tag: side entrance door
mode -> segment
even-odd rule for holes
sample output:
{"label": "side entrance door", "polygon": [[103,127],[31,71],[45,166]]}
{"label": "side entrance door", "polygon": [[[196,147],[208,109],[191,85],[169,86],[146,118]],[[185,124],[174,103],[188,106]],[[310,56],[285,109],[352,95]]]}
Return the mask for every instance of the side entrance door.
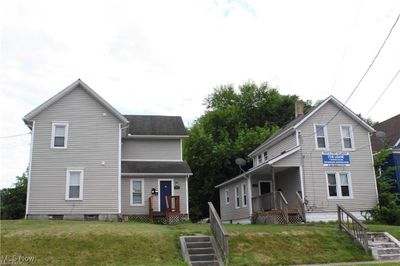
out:
{"label": "side entrance door", "polygon": [[260,195],[266,194],[271,192],[271,181],[260,181],[259,183]]}
{"label": "side entrance door", "polygon": [[166,210],[166,201],[165,196],[171,196],[172,194],[172,181],[168,180],[161,180],[160,183],[160,210],[161,212],[165,212]]}

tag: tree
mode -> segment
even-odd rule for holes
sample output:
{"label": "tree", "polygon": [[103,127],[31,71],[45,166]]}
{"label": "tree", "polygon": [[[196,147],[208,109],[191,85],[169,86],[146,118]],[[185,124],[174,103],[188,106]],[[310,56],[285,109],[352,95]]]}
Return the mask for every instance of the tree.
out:
{"label": "tree", "polygon": [[[233,162],[239,157],[247,159],[247,169],[252,165],[247,155],[274,133],[278,129],[294,118],[294,105],[298,98],[294,95],[281,95],[276,89],[268,87],[267,82],[259,85],[252,82],[247,82],[240,86],[237,92],[231,84],[218,87],[205,99],[206,111],[193,125],[185,142],[184,149],[184,155],[194,173],[189,182],[190,206],[190,215],[193,221],[208,216],[208,210],[207,201],[212,201],[219,210],[218,191],[214,186],[239,174],[239,167]],[[310,106],[310,102],[305,103],[306,111]]]}
{"label": "tree", "polygon": [[0,190],[0,199],[1,219],[19,219],[24,217],[25,213],[26,202],[27,184],[27,174],[23,172],[22,176],[16,176],[17,181],[12,188],[5,188]]}

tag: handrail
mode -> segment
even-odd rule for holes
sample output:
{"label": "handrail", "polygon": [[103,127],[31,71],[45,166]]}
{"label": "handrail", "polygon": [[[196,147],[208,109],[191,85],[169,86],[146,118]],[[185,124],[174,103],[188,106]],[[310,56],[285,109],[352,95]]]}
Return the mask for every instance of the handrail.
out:
{"label": "handrail", "polygon": [[215,239],[217,244],[223,255],[225,259],[225,263],[228,264],[229,247],[228,246],[228,238],[229,236],[218,215],[212,203],[208,201],[209,209],[209,213],[210,225],[211,231]]}
{"label": "handrail", "polygon": [[277,191],[279,192],[278,195],[279,195],[278,199],[279,209],[281,210],[282,214],[284,217],[287,224],[289,224],[288,207],[288,203],[281,191]]}
{"label": "handrail", "polygon": [[337,206],[338,216],[339,230],[343,230],[346,232],[354,239],[368,252],[368,237],[367,232],[368,228],[352,214],[343,207],[338,204]]}
{"label": "handrail", "polygon": [[306,222],[305,207],[304,202],[302,198],[298,192],[296,190],[296,207],[299,214],[304,222]]}

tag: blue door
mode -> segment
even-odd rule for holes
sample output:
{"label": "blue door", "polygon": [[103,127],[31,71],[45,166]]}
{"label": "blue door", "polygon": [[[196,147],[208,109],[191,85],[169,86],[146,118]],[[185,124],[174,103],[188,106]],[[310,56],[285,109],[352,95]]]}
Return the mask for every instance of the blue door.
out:
{"label": "blue door", "polygon": [[165,196],[171,196],[172,194],[172,182],[170,181],[160,181],[160,210],[161,212],[165,212],[166,210],[166,203]]}

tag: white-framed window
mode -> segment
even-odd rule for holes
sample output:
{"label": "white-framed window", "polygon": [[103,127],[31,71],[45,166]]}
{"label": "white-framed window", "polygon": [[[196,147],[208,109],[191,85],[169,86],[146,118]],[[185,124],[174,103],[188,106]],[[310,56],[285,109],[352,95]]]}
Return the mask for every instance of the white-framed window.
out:
{"label": "white-framed window", "polygon": [[242,203],[243,207],[247,207],[247,187],[246,183],[243,183],[242,186]]}
{"label": "white-framed window", "polygon": [[262,154],[259,154],[257,157],[257,164],[261,164],[262,162],[262,158],[263,160]]}
{"label": "white-framed window", "polygon": [[63,149],[67,148],[68,136],[68,129],[69,123],[67,122],[53,122],[52,125],[51,144],[51,148],[59,149]]}
{"label": "white-framed window", "polygon": [[130,202],[131,206],[144,206],[144,179],[132,178],[130,181]]}
{"label": "white-framed window", "polygon": [[235,208],[240,208],[240,191],[239,186],[236,186],[235,189]]}
{"label": "white-framed window", "polygon": [[67,169],[66,178],[66,200],[83,200],[83,185],[84,171],[81,169]]}
{"label": "white-framed window", "polygon": [[268,153],[266,150],[263,154],[263,158],[264,162],[268,161]]}
{"label": "white-framed window", "polygon": [[355,147],[354,142],[354,138],[353,134],[352,125],[341,125],[340,128],[341,134],[342,146],[343,150],[354,150]]}
{"label": "white-framed window", "polygon": [[319,124],[315,124],[314,127],[315,136],[315,140],[316,148],[319,149],[326,149],[328,148],[328,144],[327,129],[326,125]]}
{"label": "white-framed window", "polygon": [[328,194],[328,198],[352,198],[351,176],[349,172],[327,172],[326,174],[327,182]]}
{"label": "white-framed window", "polygon": [[229,190],[230,189],[226,189],[225,192],[225,200],[226,204],[229,204],[230,203]]}

